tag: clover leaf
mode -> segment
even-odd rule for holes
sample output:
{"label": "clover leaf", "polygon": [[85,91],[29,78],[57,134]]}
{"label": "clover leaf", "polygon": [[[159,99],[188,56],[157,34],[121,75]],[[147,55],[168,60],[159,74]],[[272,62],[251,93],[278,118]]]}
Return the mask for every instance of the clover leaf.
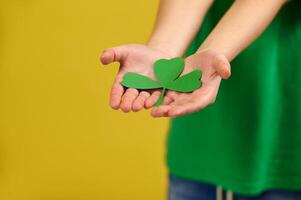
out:
{"label": "clover leaf", "polygon": [[180,76],[184,69],[185,64],[183,58],[174,58],[172,59],[163,59],[157,60],[154,64],[154,71],[157,81],[153,80],[146,76],[130,72],[126,73],[121,83],[124,86],[129,88],[144,89],[157,89],[162,88],[163,90],[158,100],[157,101],[155,106],[158,106],[162,104],[164,96],[166,89],[175,91],[180,92],[191,92],[199,88],[201,85],[200,79],[201,75],[201,70],[195,70],[187,74]]}

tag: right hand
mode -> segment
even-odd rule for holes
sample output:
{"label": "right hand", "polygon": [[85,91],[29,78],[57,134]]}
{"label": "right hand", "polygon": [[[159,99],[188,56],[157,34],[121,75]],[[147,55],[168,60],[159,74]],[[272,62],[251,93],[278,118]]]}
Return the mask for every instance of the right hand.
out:
{"label": "right hand", "polygon": [[110,97],[110,104],[113,109],[120,109],[124,112],[132,111],[136,112],[144,108],[149,108],[153,106],[158,98],[160,94],[160,90],[144,91],[140,91],[140,93],[137,89],[131,88],[126,89],[119,83],[123,80],[123,76],[128,72],[133,72],[147,76],[154,80],[155,78],[153,71],[153,64],[156,60],[164,58],[170,58],[173,57],[163,52],[144,45],[136,44],[129,44],[131,45],[126,45],[109,48],[103,51],[100,59],[102,63],[106,65],[116,61],[120,63],[120,68],[112,87]]}

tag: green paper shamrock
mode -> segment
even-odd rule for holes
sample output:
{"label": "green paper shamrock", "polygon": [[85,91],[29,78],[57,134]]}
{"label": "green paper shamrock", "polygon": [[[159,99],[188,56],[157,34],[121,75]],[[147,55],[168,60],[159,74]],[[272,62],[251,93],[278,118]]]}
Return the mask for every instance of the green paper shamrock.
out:
{"label": "green paper shamrock", "polygon": [[185,64],[183,58],[174,58],[172,59],[163,59],[157,60],[154,64],[154,72],[156,77],[158,81],[153,80],[146,76],[135,73],[130,72],[126,73],[121,83],[124,86],[129,88],[144,89],[155,89],[162,88],[163,90],[160,96],[155,105],[158,106],[162,104],[164,95],[166,89],[175,91],[180,92],[191,92],[199,88],[201,85],[200,79],[201,75],[201,70],[195,70],[189,73],[179,77],[182,72],[183,72]]}

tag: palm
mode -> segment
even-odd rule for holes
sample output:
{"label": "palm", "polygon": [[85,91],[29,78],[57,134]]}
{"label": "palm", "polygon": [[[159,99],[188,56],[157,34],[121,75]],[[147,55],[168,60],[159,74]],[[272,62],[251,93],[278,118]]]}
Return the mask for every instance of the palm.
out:
{"label": "palm", "polygon": [[163,55],[163,53],[155,51],[144,46],[132,45],[133,46],[128,46],[128,49],[129,53],[126,58],[123,63],[122,61],[120,67],[119,76],[123,76],[126,72],[133,72],[144,75],[151,77],[149,78],[154,78],[154,75],[152,67],[154,61],[163,57],[167,57],[167,55]]}
{"label": "palm", "polygon": [[124,74],[128,72],[132,72],[144,75],[154,79],[154,75],[152,66],[155,61],[161,58],[169,58],[170,56],[162,52],[154,50],[146,46],[142,45],[128,45],[117,47],[110,49],[106,50],[103,54],[101,59],[104,64],[108,64],[114,61],[118,61],[120,64],[120,68],[117,76],[114,82],[111,92],[110,103],[112,108],[116,109],[121,108],[125,112],[129,112],[130,110],[137,111],[141,110],[145,105],[145,101],[148,99],[155,99],[160,92],[158,90],[150,91],[144,91],[140,92],[136,89],[130,88],[126,90],[121,86],[120,82],[122,81]]}

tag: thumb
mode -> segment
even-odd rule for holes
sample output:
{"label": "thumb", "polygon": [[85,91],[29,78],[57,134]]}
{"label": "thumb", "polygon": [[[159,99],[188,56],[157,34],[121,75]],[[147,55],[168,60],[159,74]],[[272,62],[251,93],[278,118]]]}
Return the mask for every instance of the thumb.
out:
{"label": "thumb", "polygon": [[231,75],[231,67],[229,62],[227,58],[223,55],[218,55],[215,60],[213,64],[214,67],[217,72],[217,74],[223,78],[224,79],[228,79]]}
{"label": "thumb", "polygon": [[107,65],[111,63],[116,61],[117,62],[123,62],[123,61],[126,56],[127,52],[125,47],[123,46],[117,46],[119,47],[115,47],[106,49],[101,53],[100,60],[102,64]]}

